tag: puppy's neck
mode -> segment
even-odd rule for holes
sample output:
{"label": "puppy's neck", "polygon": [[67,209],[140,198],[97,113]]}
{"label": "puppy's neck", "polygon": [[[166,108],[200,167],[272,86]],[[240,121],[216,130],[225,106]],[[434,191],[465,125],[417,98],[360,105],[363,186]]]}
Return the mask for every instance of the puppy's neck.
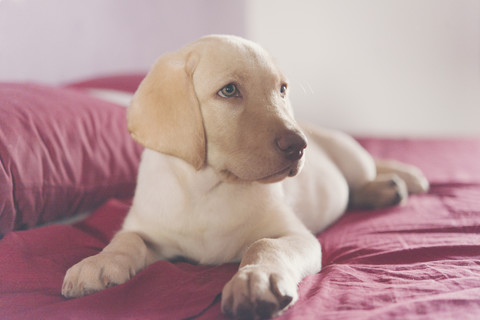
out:
{"label": "puppy's neck", "polygon": [[217,188],[223,183],[224,183],[217,173],[210,167],[208,165],[201,169],[197,170],[184,160],[171,156],[165,155],[167,158],[170,165],[170,168],[176,177],[179,184],[183,189],[194,196],[200,196],[211,192]]}

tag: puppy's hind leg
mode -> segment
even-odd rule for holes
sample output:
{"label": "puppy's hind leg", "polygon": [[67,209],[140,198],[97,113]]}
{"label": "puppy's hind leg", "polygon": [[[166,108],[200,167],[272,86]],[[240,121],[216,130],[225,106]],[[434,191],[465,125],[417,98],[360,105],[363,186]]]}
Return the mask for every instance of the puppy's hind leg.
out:
{"label": "puppy's hind leg", "polygon": [[407,187],[402,178],[395,174],[396,171],[387,171],[390,167],[386,164],[378,171],[377,164],[370,154],[357,142],[351,137],[343,133],[331,131],[309,129],[311,136],[327,153],[342,173],[348,183],[350,195],[349,202],[349,206],[352,208],[375,209],[395,205],[400,203],[408,197]]}
{"label": "puppy's hind leg", "polygon": [[318,143],[326,152],[341,171],[348,183],[350,192],[349,207],[354,208],[375,209],[399,204],[405,201],[409,194],[420,193],[428,190],[429,185],[427,180],[419,169],[413,166],[389,160],[374,160],[370,154],[357,142],[351,137],[343,133],[334,131],[317,129],[318,128],[306,127],[306,131],[312,140]]}

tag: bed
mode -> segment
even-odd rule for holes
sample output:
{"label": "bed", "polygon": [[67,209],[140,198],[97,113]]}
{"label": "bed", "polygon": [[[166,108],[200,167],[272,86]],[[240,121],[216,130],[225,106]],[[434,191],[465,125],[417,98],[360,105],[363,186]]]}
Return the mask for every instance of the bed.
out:
{"label": "bed", "polygon": [[[86,257],[98,253],[109,241],[119,228],[128,209],[135,186],[136,172],[142,148],[129,137],[125,125],[125,108],[89,95],[89,89],[110,89],[133,92],[144,75],[121,75],[94,79],[56,87],[32,83],[0,83],[0,90],[0,288],[0,319],[223,319],[220,309],[220,294],[224,284],[236,273],[237,264],[213,266],[194,265],[184,262],[160,261],[149,266],[127,283],[79,299],[64,299],[60,293],[64,274],[69,267]],[[317,236],[322,245],[322,272],[305,278],[299,285],[300,300],[277,319],[480,319],[480,138],[444,139],[386,139],[362,137],[357,140],[376,157],[395,159],[416,165],[422,169],[431,183],[431,190],[426,194],[411,197],[405,205],[376,211],[349,211],[335,224]]]}

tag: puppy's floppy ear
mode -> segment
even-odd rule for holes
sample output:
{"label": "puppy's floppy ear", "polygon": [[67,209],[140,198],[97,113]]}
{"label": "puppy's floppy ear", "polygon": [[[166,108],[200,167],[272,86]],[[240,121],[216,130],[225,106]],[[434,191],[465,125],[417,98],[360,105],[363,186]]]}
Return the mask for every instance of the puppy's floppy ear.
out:
{"label": "puppy's floppy ear", "polygon": [[204,165],[206,153],[205,136],[202,117],[199,104],[193,87],[192,76],[198,61],[199,57],[196,53],[185,53],[181,51],[174,53],[168,53],[159,58],[152,69],[141,83],[133,98],[127,114],[128,128],[134,139],[146,147],[163,153],[178,157],[188,162],[198,170]]}

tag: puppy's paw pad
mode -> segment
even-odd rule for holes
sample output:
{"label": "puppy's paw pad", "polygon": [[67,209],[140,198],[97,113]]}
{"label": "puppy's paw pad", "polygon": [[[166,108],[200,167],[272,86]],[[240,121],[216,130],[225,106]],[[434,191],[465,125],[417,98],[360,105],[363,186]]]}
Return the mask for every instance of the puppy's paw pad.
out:
{"label": "puppy's paw pad", "polygon": [[266,268],[252,266],[242,267],[224,288],[222,295],[222,311],[231,317],[246,319],[265,319],[275,316],[279,314],[292,303],[296,300],[297,295],[295,282],[283,276],[269,272]]}
{"label": "puppy's paw pad", "polygon": [[[275,312],[278,308],[278,306],[274,303],[267,301],[259,301],[256,303],[255,314],[257,315],[262,319],[267,319],[271,317]],[[279,308],[282,309],[284,308]]]}
{"label": "puppy's paw pad", "polygon": [[408,193],[406,185],[404,181],[400,178],[394,174],[389,175],[380,176],[372,182],[372,189],[375,196],[372,199],[373,207],[378,208],[391,206],[400,204],[404,202],[408,197]]}
{"label": "puppy's paw pad", "polygon": [[380,175],[374,180],[368,183],[358,190],[353,190],[351,196],[351,206],[356,208],[371,209],[377,209],[400,204],[406,201],[408,194],[407,187],[404,181],[395,174],[383,174],[385,175]]}

